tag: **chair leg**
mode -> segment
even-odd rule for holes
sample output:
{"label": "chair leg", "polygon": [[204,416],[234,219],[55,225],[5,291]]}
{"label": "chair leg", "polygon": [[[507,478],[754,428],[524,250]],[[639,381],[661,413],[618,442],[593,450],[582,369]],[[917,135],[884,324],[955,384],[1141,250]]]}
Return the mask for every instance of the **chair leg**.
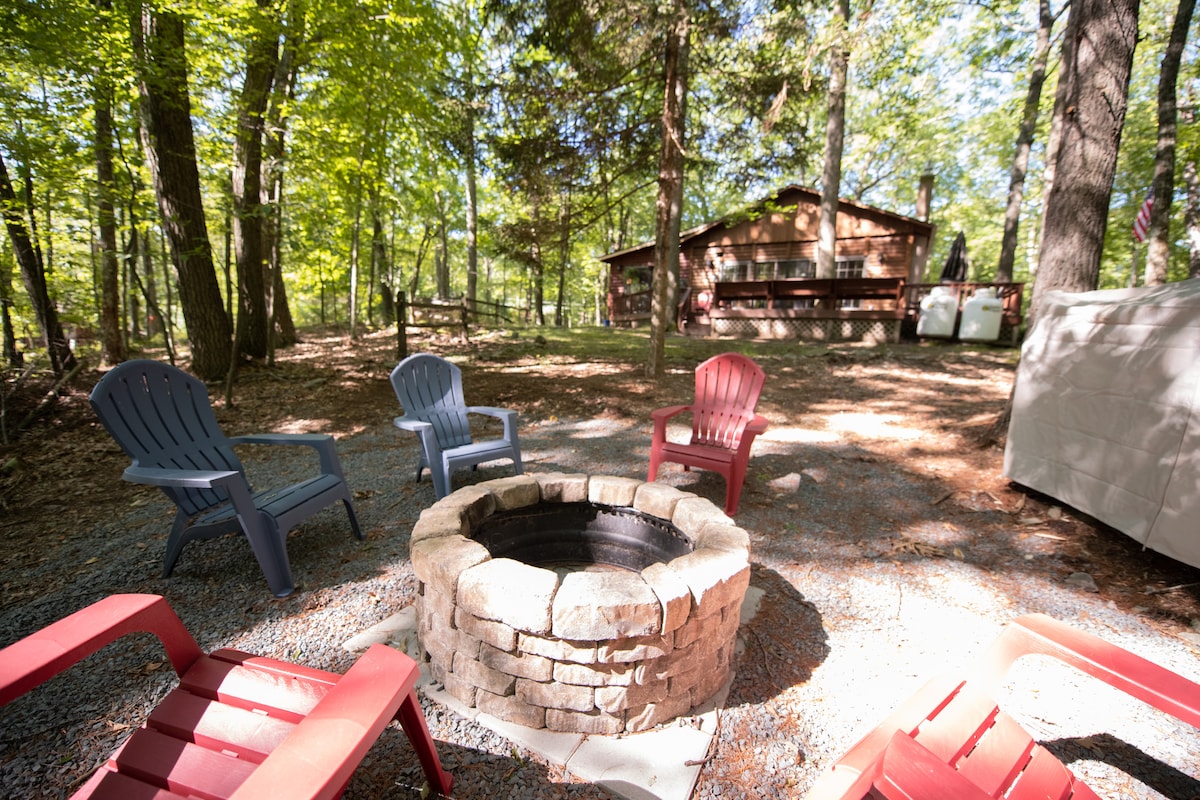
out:
{"label": "chair leg", "polygon": [[167,541],[164,557],[164,566],[162,577],[169,578],[182,552],[183,547],[187,540],[184,535],[188,524],[188,517],[181,509],[177,514]]}
{"label": "chair leg", "polygon": [[451,468],[443,457],[438,469],[430,465],[431,476],[434,484],[435,494],[435,498],[439,500],[445,497],[450,493],[451,481]]}
{"label": "chair leg", "polygon": [[442,768],[423,713],[419,704],[415,690],[411,690],[401,705],[397,717],[417,756],[427,780],[434,791],[447,796],[451,793],[453,780],[449,773]]}
{"label": "chair leg", "polygon": [[662,462],[659,456],[657,449],[652,449],[649,465],[647,482],[655,482],[659,468]]}
{"label": "chair leg", "polygon": [[[287,597],[295,590],[285,543],[287,531],[279,531],[275,523],[263,514],[243,531],[275,597]],[[243,525],[250,521],[243,520]]]}
{"label": "chair leg", "polygon": [[348,514],[354,536],[360,541],[366,539],[362,531],[353,505],[351,499],[348,497],[342,500]]}
{"label": "chair leg", "polygon": [[727,486],[725,507],[724,512],[731,517],[735,514],[738,508],[745,478],[745,471],[736,469],[732,472],[725,475]]}

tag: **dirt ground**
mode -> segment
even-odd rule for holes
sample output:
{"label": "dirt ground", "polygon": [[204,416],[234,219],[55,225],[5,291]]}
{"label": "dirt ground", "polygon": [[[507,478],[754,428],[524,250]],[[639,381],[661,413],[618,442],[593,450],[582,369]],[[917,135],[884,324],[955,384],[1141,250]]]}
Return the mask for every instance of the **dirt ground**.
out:
{"label": "dirt ground", "polygon": [[[695,364],[718,351],[738,350],[754,357],[769,375],[758,409],[771,423],[756,445],[737,520],[751,535],[752,581],[769,599],[739,633],[746,642],[712,754],[701,773],[694,797],[794,797],[829,760],[848,746],[854,712],[876,721],[896,698],[854,697],[836,741],[810,721],[822,675],[840,669],[821,662],[849,652],[853,632],[879,630],[877,641],[924,658],[899,613],[878,614],[900,582],[912,581],[903,609],[919,608],[926,583],[936,604],[943,574],[971,574],[999,597],[1029,597],[1031,587],[1063,584],[1075,572],[1090,577],[1100,603],[1110,604],[1194,653],[1200,652],[1200,570],[1140,548],[1131,538],[1008,482],[1001,474],[1003,448],[978,444],[1009,397],[1017,356],[1013,349],[920,343],[880,346],[803,346],[793,343],[670,338],[663,378],[645,378],[646,333],[594,330],[506,332],[474,336],[468,343],[434,335],[410,340],[409,352],[427,350],[455,360],[463,369],[469,403],[514,408],[521,412],[522,438],[551,443],[526,453],[526,470],[552,469],[558,460],[613,474],[644,475],[651,410],[690,399]],[[89,366],[37,414],[54,382],[35,371],[18,383],[10,374],[3,385],[3,433],[12,441],[0,447],[0,596],[7,611],[35,608],[61,590],[64,577],[102,559],[104,544],[96,537],[150,502],[118,478],[129,462],[95,419],[86,398],[102,371]],[[397,359],[394,331],[366,335],[353,343],[338,333],[309,332],[303,344],[280,353],[274,368],[248,363],[240,370],[230,408],[221,387],[209,387],[227,435],[268,431],[333,433],[344,448],[362,451],[401,412],[387,378]],[[419,485],[383,472],[397,453],[369,450],[375,481],[351,482],[364,516],[394,502],[394,493],[432,501],[428,479]],[[241,597],[243,616],[256,619],[270,608],[301,620],[338,596],[339,582],[331,579],[282,602],[265,598],[257,581]],[[478,768],[482,790],[463,798],[494,796],[495,781],[525,763],[443,744],[464,781]],[[554,433],[600,418],[632,436],[570,440],[570,460],[553,451],[567,436]],[[722,503],[724,486],[719,476],[674,471],[659,478]],[[146,586],[158,586],[156,542],[135,541],[120,558],[145,566]],[[340,570],[371,570],[376,548],[349,549]],[[203,589],[207,566],[176,581]],[[880,586],[885,599],[850,596],[864,587]],[[227,546],[206,549],[205,558],[236,558]],[[377,769],[358,779],[369,787],[391,771]],[[1168,792],[1139,794],[1118,789],[1108,796],[1191,796]],[[784,761],[763,740],[789,743]],[[565,796],[561,785],[543,778],[549,796]],[[311,534],[296,540],[298,550],[320,538]]]}
{"label": "dirt ground", "polygon": [[[643,365],[647,348],[645,334],[617,332],[579,337],[534,331],[475,337],[468,343],[434,336],[410,340],[410,352],[426,349],[461,359],[472,403],[517,408],[525,421],[608,416],[647,421],[652,409],[690,397],[693,367],[704,356],[737,348],[758,359],[769,375],[759,410],[777,426],[784,424],[803,430],[838,430],[862,441],[849,459],[892,463],[899,469],[931,479],[930,511],[1006,511],[1021,538],[1033,537],[1054,550],[1059,568],[1091,575],[1102,597],[1178,634],[1200,623],[1200,570],[1142,549],[1127,537],[1057,503],[1013,485],[1001,475],[1002,445],[978,445],[1007,397],[1017,356],[1015,350],[923,344],[884,346],[799,347],[794,343],[749,343],[672,339],[667,350],[667,374],[657,383],[645,379]],[[49,587],[21,584],[19,564],[53,558],[56,546],[88,530],[130,499],[112,479],[128,463],[95,420],[86,396],[102,372],[85,368],[16,438],[12,432],[42,403],[54,382],[34,373],[17,385],[5,383],[5,434],[15,440],[0,449],[0,532],[7,569],[3,589],[5,604],[47,591]],[[313,333],[296,348],[281,353],[275,368],[248,363],[239,372],[232,409],[218,401],[218,414],[229,435],[267,430],[319,430],[346,437],[399,412],[386,376],[396,361],[395,335],[382,332],[351,342],[342,335]],[[890,543],[896,553],[963,558],[1003,575],[1005,549],[899,538]],[[863,527],[893,503],[877,494],[878,503],[839,507],[838,514],[861,514]],[[747,494],[749,503],[770,503],[766,490]],[[802,480],[824,480],[820,469]],[[223,400],[223,388],[210,387],[211,394]],[[33,523],[43,535],[27,535]]]}

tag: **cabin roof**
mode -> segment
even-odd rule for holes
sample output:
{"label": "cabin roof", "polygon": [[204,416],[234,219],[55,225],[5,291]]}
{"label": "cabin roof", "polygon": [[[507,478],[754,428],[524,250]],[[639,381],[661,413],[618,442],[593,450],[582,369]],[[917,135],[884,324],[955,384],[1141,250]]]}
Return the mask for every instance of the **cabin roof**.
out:
{"label": "cabin roof", "polygon": [[[680,244],[681,248],[716,228],[724,226],[731,227],[745,221],[747,214],[770,202],[785,205],[796,202],[820,203],[820,194],[813,189],[791,183],[768,196],[752,202],[737,210],[680,233]],[[839,197],[838,211],[858,216],[882,218],[931,235],[934,227],[931,223]],[[599,260],[608,262],[655,247],[655,241],[649,241],[601,256]]]}

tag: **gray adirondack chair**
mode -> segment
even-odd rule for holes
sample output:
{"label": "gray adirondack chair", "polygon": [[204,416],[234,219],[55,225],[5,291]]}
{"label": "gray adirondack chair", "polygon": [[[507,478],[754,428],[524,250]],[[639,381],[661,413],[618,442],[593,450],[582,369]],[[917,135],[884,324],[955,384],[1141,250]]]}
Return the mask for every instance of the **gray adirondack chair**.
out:
{"label": "gray adirondack chair", "polygon": [[[391,372],[390,380],[406,415],[393,419],[396,427],[416,433],[423,451],[416,469],[416,480],[420,480],[423,470],[430,469],[436,498],[441,499],[450,493],[452,472],[458,469],[498,459],[512,459],[516,474],[522,474],[523,470],[517,426],[518,416],[516,411],[501,408],[466,405],[463,394],[461,371],[457,366],[433,354],[421,353],[404,358]],[[503,438],[473,441],[470,430],[468,414],[481,414],[501,420],[503,424]]]}
{"label": "gray adirondack chair", "polygon": [[[170,576],[186,542],[240,531],[245,535],[274,595],[282,598],[295,589],[286,548],[288,530],[340,499],[346,508],[355,537],[364,539],[331,436],[320,434],[262,434],[226,438],[219,427],[204,383],[179,369],[153,360],[134,360],[115,367],[99,381],[90,396],[90,403],[104,426],[134,463],[123,472],[124,480],[159,487],[178,509],[166,546],[163,577]],[[319,456],[320,474],[283,488],[253,492],[233,447],[240,444],[300,445],[314,448]]]}

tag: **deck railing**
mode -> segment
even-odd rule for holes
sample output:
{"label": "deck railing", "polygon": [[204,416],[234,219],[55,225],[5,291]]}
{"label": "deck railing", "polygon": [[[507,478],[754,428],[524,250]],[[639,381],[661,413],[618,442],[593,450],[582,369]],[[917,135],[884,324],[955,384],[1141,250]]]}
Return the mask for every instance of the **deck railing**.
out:
{"label": "deck railing", "polygon": [[[886,315],[913,320],[919,317],[921,301],[936,287],[947,287],[953,292],[961,308],[977,289],[992,288],[1003,306],[1003,322],[1016,330],[1023,324],[1023,299],[1024,283],[1002,282],[908,283],[901,278],[840,278],[836,279],[791,279],[764,281],[732,281],[716,283],[711,294],[711,310],[757,310],[756,315],[770,315],[773,310],[781,316],[790,316],[801,310],[807,315],[820,314],[823,309],[829,312],[848,311],[870,312],[872,316]],[[651,291],[644,291],[612,297],[612,318],[615,323],[650,318]],[[706,313],[710,307],[700,307],[693,302],[692,312]],[[703,297],[707,294],[701,291],[696,297]]]}

